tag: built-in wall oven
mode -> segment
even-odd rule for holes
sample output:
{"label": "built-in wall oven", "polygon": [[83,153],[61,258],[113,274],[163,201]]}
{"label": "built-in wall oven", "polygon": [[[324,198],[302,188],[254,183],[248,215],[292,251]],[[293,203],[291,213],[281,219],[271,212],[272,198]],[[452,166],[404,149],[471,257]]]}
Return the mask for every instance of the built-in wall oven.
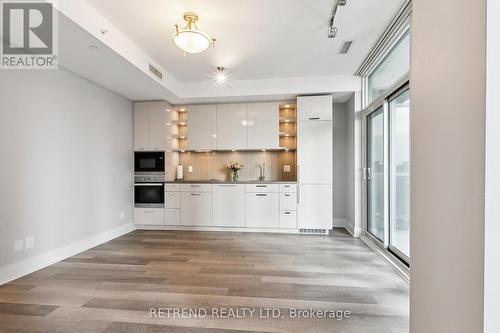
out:
{"label": "built-in wall oven", "polygon": [[135,175],[158,175],[165,174],[165,152],[135,152],[135,159],[134,163],[135,167]]}
{"label": "built-in wall oven", "polygon": [[144,175],[140,176],[136,175],[134,181],[134,203],[136,208],[164,208],[164,175]]}

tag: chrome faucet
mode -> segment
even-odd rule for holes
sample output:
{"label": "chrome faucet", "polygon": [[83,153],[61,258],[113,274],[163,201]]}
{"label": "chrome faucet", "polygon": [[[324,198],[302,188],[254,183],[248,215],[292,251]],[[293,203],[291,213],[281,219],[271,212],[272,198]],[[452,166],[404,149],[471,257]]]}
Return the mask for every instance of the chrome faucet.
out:
{"label": "chrome faucet", "polygon": [[266,177],[266,166],[265,162],[259,165],[260,169],[260,179],[261,181],[265,181]]}

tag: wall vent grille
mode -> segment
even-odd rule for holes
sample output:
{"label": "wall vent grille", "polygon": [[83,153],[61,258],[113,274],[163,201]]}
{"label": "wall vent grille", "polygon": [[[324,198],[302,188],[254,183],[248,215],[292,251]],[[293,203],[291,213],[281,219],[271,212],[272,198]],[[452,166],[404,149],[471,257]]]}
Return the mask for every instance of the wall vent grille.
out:
{"label": "wall vent grille", "polygon": [[328,231],[325,229],[299,229],[300,233],[305,234],[323,235],[328,235]]}
{"label": "wall vent grille", "polygon": [[154,75],[161,80],[163,79],[163,75],[161,71],[156,68],[152,65],[150,63],[149,68],[150,72]]}
{"label": "wall vent grille", "polygon": [[339,51],[339,54],[347,54],[353,42],[354,41],[344,41]]}

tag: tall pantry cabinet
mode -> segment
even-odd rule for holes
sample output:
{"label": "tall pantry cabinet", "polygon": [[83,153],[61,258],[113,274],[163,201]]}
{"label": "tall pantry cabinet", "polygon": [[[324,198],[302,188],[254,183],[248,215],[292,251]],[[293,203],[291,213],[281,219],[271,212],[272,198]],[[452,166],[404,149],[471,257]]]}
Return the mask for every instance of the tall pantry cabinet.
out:
{"label": "tall pantry cabinet", "polygon": [[331,94],[322,96],[305,96],[297,98],[297,172],[298,188],[297,192],[298,210],[298,228],[303,229],[332,229],[333,223],[333,125],[333,100]]}

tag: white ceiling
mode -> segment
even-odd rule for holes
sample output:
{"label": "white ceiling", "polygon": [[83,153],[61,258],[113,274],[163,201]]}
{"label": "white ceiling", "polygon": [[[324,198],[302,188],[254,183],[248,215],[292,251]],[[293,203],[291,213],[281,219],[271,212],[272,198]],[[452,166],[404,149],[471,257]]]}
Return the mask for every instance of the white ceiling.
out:
{"label": "white ceiling", "polygon": [[[210,81],[216,66],[222,65],[228,68],[231,80],[253,80],[274,78],[307,77],[342,75],[353,75],[356,70],[401,5],[403,0],[347,0],[347,6],[339,8],[336,20],[339,32],[335,39],[327,39],[327,24],[335,0],[204,0],[86,0],[97,10],[179,81]],[[200,17],[198,28],[217,39],[217,46],[200,54],[183,56],[182,52],[173,45],[171,38],[176,23],[183,25],[182,14],[186,11],[195,11]],[[339,55],[338,51],[343,40],[355,40],[348,55]]]}

